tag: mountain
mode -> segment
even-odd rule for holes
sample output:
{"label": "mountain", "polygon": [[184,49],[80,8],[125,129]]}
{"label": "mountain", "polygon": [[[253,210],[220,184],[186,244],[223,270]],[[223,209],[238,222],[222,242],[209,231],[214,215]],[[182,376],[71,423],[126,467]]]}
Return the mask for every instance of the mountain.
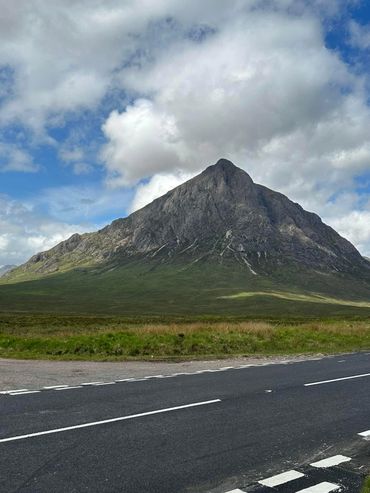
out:
{"label": "mountain", "polygon": [[6,276],[6,282],[39,286],[37,282],[49,280],[56,289],[45,297],[49,300],[57,293],[63,292],[62,298],[70,303],[70,293],[80,287],[79,296],[85,296],[90,288],[95,310],[102,300],[96,292],[110,288],[109,306],[113,306],[115,311],[126,310],[130,299],[132,304],[143,306],[143,295],[156,299],[163,311],[169,301],[181,312],[181,300],[187,292],[186,303],[201,303],[200,311],[213,310],[214,303],[230,305],[230,301],[219,301],[243,293],[281,291],[368,300],[370,295],[370,264],[352,244],[322,222],[319,216],[305,210],[282,194],[255,183],[247,173],[227,160],[223,159],[205,169],[202,173],[125,218],[116,220],[96,233],[76,234],[48,251],[39,253]]}
{"label": "mountain", "polygon": [[7,273],[18,266],[14,265],[3,265],[1,266],[0,267],[0,277],[4,276]]}

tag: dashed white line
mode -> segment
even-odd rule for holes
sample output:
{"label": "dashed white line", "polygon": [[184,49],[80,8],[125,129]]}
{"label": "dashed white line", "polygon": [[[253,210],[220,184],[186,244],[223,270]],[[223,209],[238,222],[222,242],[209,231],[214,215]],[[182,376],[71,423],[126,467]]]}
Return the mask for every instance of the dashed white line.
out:
{"label": "dashed white line", "polygon": [[61,388],[68,387],[68,385],[55,385],[53,386],[44,386],[43,389],[48,390],[56,389],[57,388]]}
{"label": "dashed white line", "polygon": [[97,381],[95,382],[88,382],[82,383],[79,385],[84,386],[91,386],[96,385],[101,383],[105,383],[101,381]]}
{"label": "dashed white line", "polygon": [[116,383],[115,381],[111,382],[100,382],[93,384],[93,386],[97,386],[112,385]]}
{"label": "dashed white line", "polygon": [[327,482],[323,482],[318,484],[317,484],[307,488],[300,490],[295,493],[329,493],[336,490],[340,489],[340,486],[333,483]]}
{"label": "dashed white line", "polygon": [[14,390],[11,390],[1,391],[0,394],[4,394],[5,396],[7,394],[21,392],[27,391],[30,389],[18,389]]}
{"label": "dashed white line", "polygon": [[103,425],[105,424],[123,421],[142,417],[175,411],[183,409],[192,408],[207,405],[213,404],[221,402],[221,399],[214,399],[212,400],[199,402],[178,406],[167,408],[141,413],[130,415],[109,419],[94,422],[86,423],[62,428],[54,429],[23,435],[16,436],[0,439],[0,443],[1,443],[19,440],[45,435],[58,433],[78,429],[91,427]]}
{"label": "dashed white line", "polygon": [[360,378],[369,377],[370,375],[370,373],[365,373],[367,374],[362,374],[350,376],[334,379],[320,381],[308,383],[304,384],[304,386],[311,386],[325,384],[330,383],[347,380]]}
{"label": "dashed white line", "polygon": [[309,464],[313,467],[320,468],[326,468],[338,465],[342,463],[347,462],[351,460],[351,458],[341,455],[337,455]]}
{"label": "dashed white line", "polygon": [[13,393],[9,394],[13,396],[19,395],[32,394],[42,392],[39,390],[29,390],[20,392]]}
{"label": "dashed white line", "polygon": [[231,490],[225,493],[246,493],[242,491],[243,490],[238,489],[235,489]]}
{"label": "dashed white line", "polygon": [[365,431],[357,434],[363,437],[370,437],[370,430]]}
{"label": "dashed white line", "polygon": [[74,389],[82,388],[82,386],[69,386],[67,387],[55,388],[54,391],[62,391]]}
{"label": "dashed white line", "polygon": [[294,470],[290,470],[285,472],[265,479],[258,481],[258,483],[271,488],[278,486],[302,477],[304,476],[304,474],[298,471]]}

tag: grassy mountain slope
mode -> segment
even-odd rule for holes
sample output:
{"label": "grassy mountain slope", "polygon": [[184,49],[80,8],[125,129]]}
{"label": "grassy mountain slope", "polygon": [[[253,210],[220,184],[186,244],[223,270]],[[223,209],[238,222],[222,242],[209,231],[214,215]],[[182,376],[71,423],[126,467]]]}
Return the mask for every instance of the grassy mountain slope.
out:
{"label": "grassy mountain slope", "polygon": [[88,314],[157,315],[220,315],[257,317],[272,316],[293,316],[370,315],[370,291],[366,282],[334,274],[312,272],[284,266],[282,270],[269,277],[255,276],[249,271],[230,261],[223,264],[201,261],[191,265],[178,263],[164,264],[145,259],[131,260],[116,266],[108,264],[104,266],[72,270],[64,273],[52,274],[37,280],[7,283],[0,285],[0,311],[72,313]]}

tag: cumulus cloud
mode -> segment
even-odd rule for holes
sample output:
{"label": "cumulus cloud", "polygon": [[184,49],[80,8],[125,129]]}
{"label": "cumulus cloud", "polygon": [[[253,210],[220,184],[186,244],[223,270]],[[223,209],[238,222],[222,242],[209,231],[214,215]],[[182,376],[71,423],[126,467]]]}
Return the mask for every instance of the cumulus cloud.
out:
{"label": "cumulus cloud", "polygon": [[357,246],[360,251],[366,256],[370,257],[370,210],[361,211],[359,210],[354,210],[342,216],[331,219],[329,219],[331,226]]}
{"label": "cumulus cloud", "polygon": [[11,143],[4,142],[0,142],[0,171],[4,172],[7,171],[34,172],[38,170],[38,166],[34,162],[32,156],[27,152],[15,144]]}
{"label": "cumulus cloud", "polygon": [[349,24],[350,39],[352,46],[357,47],[363,49],[368,49],[370,46],[370,25],[362,25],[352,20]]}
{"label": "cumulus cloud", "polygon": [[150,203],[155,199],[163,195],[174,188],[193,177],[193,174],[184,173],[172,174],[166,173],[168,174],[156,174],[146,183],[140,183],[136,189],[136,192],[130,207],[129,212],[133,212],[141,208]]}
{"label": "cumulus cloud", "polygon": [[282,8],[282,2],[279,9],[261,10],[257,8],[228,19],[199,43],[190,38],[176,41],[163,52],[157,52],[155,59],[139,65],[126,67],[120,74],[122,86],[139,97],[122,111],[112,111],[102,128],[108,140],[102,155],[111,185],[135,184],[141,178],[153,177],[147,186],[160,182],[162,174],[174,172],[193,173],[223,157],[229,158],[249,172],[255,180],[285,193],[311,210],[324,215],[326,205],[333,194],[354,188],[354,177],[366,172],[370,164],[370,148],[367,130],[370,125],[370,113],[362,78],[353,73],[337,54],[326,47],[321,19],[304,10],[298,15],[293,15]]}
{"label": "cumulus cloud", "polygon": [[79,224],[68,224],[51,218],[36,212],[22,203],[14,200],[4,195],[0,195],[0,265],[7,264],[19,264],[25,261],[32,255],[37,252],[49,249],[76,232],[84,232],[90,228]]}
{"label": "cumulus cloud", "polygon": [[103,132],[109,141],[103,150],[102,157],[106,164],[109,175],[108,182],[114,185],[127,185],[133,183],[158,171],[180,168],[186,163],[182,161],[180,147],[181,145],[180,138],[174,117],[156,107],[149,100],[136,100],[134,105],[128,107],[124,113],[120,114],[116,111],[112,112],[103,126]]}
{"label": "cumulus cloud", "polygon": [[310,17],[297,17],[282,13],[270,13],[253,11],[243,18],[228,24],[200,44],[189,40],[173,45],[152,64],[124,69],[122,76],[124,87],[152,97],[137,100],[122,112],[113,112],[102,127],[109,142],[102,154],[112,181],[118,184],[134,182],[138,179],[174,169],[193,170],[222,156],[229,156],[252,172],[256,178],[274,185],[281,185],[287,175],[297,181],[310,180],[311,192],[322,177],[320,173],[325,169],[325,179],[340,180],[338,169],[346,179],[349,173],[362,171],[368,165],[370,154],[365,130],[370,122],[370,115],[359,83],[337,56],[325,47],[321,25],[317,19]]}
{"label": "cumulus cloud", "polygon": [[[110,189],[105,198],[121,187],[138,186],[131,208],[136,209],[221,157],[229,158],[249,172],[256,181],[282,191],[308,208],[326,216],[345,233],[347,216],[348,232],[363,249],[370,243],[349,227],[350,220],[356,222],[360,231],[369,217],[355,202],[342,211],[327,208],[332,196],[343,192],[356,194],[354,178],[369,170],[370,152],[367,131],[370,125],[370,114],[364,78],[348,66],[325,42],[325,26],[329,17],[343,14],[347,2],[339,0],[280,0],[273,2],[262,0],[162,0],[124,1],[57,0],[49,3],[25,0],[14,2],[0,0],[0,82],[0,126],[16,124],[30,128],[37,134],[45,137],[53,126],[60,126],[72,115],[90,110],[98,112],[106,142],[100,154]],[[77,138],[60,149],[59,158],[79,175],[90,171],[90,160],[86,158],[86,147]],[[10,169],[35,169],[32,158],[22,149],[5,150]],[[368,28],[351,23],[351,45],[363,48],[368,47]],[[109,113],[104,115],[106,100],[110,100]]]}

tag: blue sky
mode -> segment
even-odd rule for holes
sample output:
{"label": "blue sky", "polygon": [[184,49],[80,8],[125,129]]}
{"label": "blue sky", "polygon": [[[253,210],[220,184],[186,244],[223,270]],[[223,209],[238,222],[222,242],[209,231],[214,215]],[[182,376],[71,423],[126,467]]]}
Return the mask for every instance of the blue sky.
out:
{"label": "blue sky", "polygon": [[86,0],[45,2],[22,0],[14,2],[0,1],[0,264],[21,263],[38,251],[46,249],[76,232],[92,231],[119,217],[125,216],[198,172],[221,157],[227,157],[250,173],[254,180],[284,193],[310,210],[314,211],[357,246],[363,254],[370,255],[370,83],[369,75],[370,9],[365,1],[304,0],[223,0],[93,1]]}

